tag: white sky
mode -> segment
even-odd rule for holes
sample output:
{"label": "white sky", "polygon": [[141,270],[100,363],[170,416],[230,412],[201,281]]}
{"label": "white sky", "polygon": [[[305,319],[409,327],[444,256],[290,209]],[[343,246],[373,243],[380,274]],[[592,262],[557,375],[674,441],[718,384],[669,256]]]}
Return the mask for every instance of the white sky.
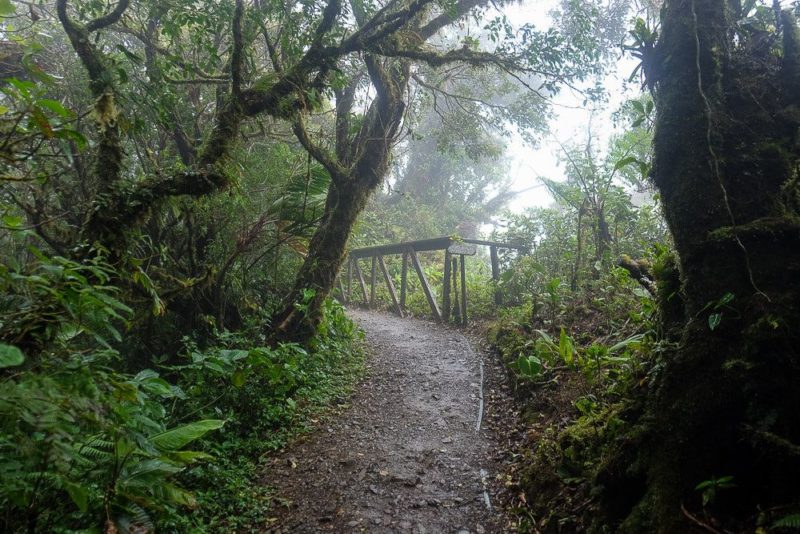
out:
{"label": "white sky", "polygon": [[[573,142],[581,143],[586,139],[588,126],[592,110],[582,107],[583,97],[568,89],[564,89],[554,100],[554,118],[550,124],[550,134],[542,138],[538,148],[532,149],[518,135],[511,139],[507,153],[511,160],[510,172],[513,179],[512,190],[534,188],[519,195],[508,205],[512,211],[519,212],[529,207],[549,205],[553,200],[538,177],[560,180],[564,179],[564,168],[559,163],[560,143],[567,145]],[[635,97],[635,92],[624,88],[623,82],[636,66],[636,61],[629,57],[622,57],[621,50],[617,55],[619,61],[611,70],[604,84],[609,95],[608,104],[603,108],[594,110],[592,125],[598,146],[604,147],[614,131],[611,116],[627,98]],[[519,5],[511,6],[504,10],[509,19],[519,26],[530,21],[540,28],[551,25],[549,14],[559,4],[558,0],[528,0]]]}
{"label": "white sky", "polygon": [[[565,89],[555,98],[556,105],[554,109],[556,116],[550,125],[551,134],[541,140],[539,148],[531,149],[517,136],[510,140],[508,154],[511,159],[510,173],[514,178],[512,190],[521,190],[534,186],[533,190],[521,194],[510,203],[509,207],[512,211],[519,212],[529,207],[549,205],[553,199],[537,177],[541,176],[556,180],[564,180],[564,169],[558,162],[561,149],[556,139],[564,144],[585,142],[591,110],[574,108],[581,106],[583,98]],[[604,148],[612,134],[617,133],[612,124],[611,116],[625,100],[638,96],[637,83],[630,83],[626,90],[624,82],[637,65],[637,61],[629,56],[623,56],[621,50],[617,53],[618,61],[610,70],[604,84],[609,97],[608,104],[604,109],[595,111],[592,121],[597,146]],[[559,4],[559,0],[523,0],[521,4],[504,8],[504,14],[518,26],[530,22],[539,27],[546,27],[552,24],[549,14]],[[787,8],[794,4],[794,0],[779,0],[782,7]],[[757,0],[759,5],[772,5],[767,0]]]}

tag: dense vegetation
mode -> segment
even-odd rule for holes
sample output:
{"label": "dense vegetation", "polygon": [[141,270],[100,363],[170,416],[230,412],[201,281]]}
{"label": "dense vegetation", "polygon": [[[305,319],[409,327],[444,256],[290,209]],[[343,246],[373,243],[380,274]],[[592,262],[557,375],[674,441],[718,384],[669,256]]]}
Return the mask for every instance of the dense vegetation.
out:
{"label": "dense vegetation", "polygon": [[[361,370],[363,355],[358,333],[332,294],[349,247],[447,235],[482,236],[527,246],[528,254],[502,254],[503,277],[493,283],[484,253],[468,261],[469,316],[487,324],[527,414],[528,435],[507,478],[521,531],[653,531],[778,529],[798,525],[798,316],[798,100],[800,93],[800,34],[792,11],[751,1],[692,0],[652,3],[565,0],[551,13],[552,27],[516,26],[501,12],[511,4],[479,0],[303,1],[289,4],[239,0],[198,1],[0,0],[0,530],[6,532],[234,531],[262,528],[270,519],[270,490],[258,481],[265,453],[280,448],[329,406],[341,402]],[[543,178],[552,205],[512,213],[504,209],[520,192],[512,189],[506,162],[508,139],[519,135],[534,145],[545,138],[557,93],[567,87],[597,109],[610,105],[602,81],[621,43],[640,63],[642,89],[613,114],[618,134],[600,138],[590,124],[585,138],[559,146],[565,178]],[[442,256],[430,254],[428,277],[440,292]],[[417,315],[427,314],[426,299],[412,286],[408,306]]]}

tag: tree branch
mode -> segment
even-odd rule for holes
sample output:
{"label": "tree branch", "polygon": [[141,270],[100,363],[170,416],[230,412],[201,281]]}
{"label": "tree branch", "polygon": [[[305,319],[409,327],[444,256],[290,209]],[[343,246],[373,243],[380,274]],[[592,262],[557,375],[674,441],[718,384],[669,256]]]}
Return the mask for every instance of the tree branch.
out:
{"label": "tree branch", "polygon": [[119,20],[129,5],[129,0],[120,0],[117,4],[112,12],[91,21],[86,26],[86,30],[89,32],[97,31],[113,24]]}
{"label": "tree branch", "polygon": [[423,41],[426,41],[445,26],[461,18],[474,8],[488,4],[488,0],[461,0],[456,3],[453,9],[449,9],[434,18],[422,27],[418,32]]}
{"label": "tree branch", "polygon": [[362,74],[353,76],[347,86],[342,89],[335,90],[336,104],[335,134],[336,138],[335,147],[337,158],[347,166],[347,151],[349,138],[350,122],[350,115],[355,99],[356,90],[361,80]]}
{"label": "tree branch", "polygon": [[313,142],[308,133],[302,117],[298,115],[293,124],[293,130],[297,138],[312,157],[325,167],[335,185],[341,185],[347,174],[347,169],[332,155],[329,152]]}
{"label": "tree branch", "polygon": [[242,0],[236,0],[235,8],[232,23],[232,34],[233,44],[231,52],[231,92],[233,101],[238,105],[241,98],[242,76],[243,50],[242,25],[242,20],[244,8]]}

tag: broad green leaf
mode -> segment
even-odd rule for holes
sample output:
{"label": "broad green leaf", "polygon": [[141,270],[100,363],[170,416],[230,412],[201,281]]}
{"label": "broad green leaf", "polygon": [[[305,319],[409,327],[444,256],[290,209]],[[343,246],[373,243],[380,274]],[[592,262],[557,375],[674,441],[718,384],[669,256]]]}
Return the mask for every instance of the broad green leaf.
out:
{"label": "broad green leaf", "polygon": [[168,453],[166,457],[172,461],[184,464],[188,464],[200,461],[207,461],[214,460],[214,456],[204,452],[187,450],[188,451],[172,451]]}
{"label": "broad green leaf", "polygon": [[179,427],[171,429],[151,437],[151,440],[155,446],[162,450],[176,450],[201,437],[210,431],[221,428],[226,422],[222,420],[201,420]]}
{"label": "broad green leaf", "polygon": [[70,482],[65,482],[65,489],[70,497],[77,506],[81,512],[86,512],[88,508],[88,490],[86,487]]}
{"label": "broad green leaf", "polygon": [[609,353],[614,353],[620,350],[625,348],[629,345],[640,342],[644,338],[644,334],[636,334],[628,338],[615,344],[608,349]]}
{"label": "broad green leaf", "polygon": [[21,365],[24,361],[25,357],[21,350],[14,346],[0,343],[0,368],[12,367]]}
{"label": "broad green leaf", "polygon": [[38,128],[44,137],[48,139],[54,137],[54,130],[52,125],[40,108],[34,107],[31,111],[31,118],[33,122]]}
{"label": "broad green leaf", "polygon": [[162,486],[164,495],[170,502],[192,508],[196,506],[197,502],[195,498],[191,493],[172,484],[166,484]]}
{"label": "broad green leaf", "polygon": [[136,487],[145,487],[149,486],[155,481],[159,481],[171,475],[181,472],[185,468],[171,462],[167,462],[159,459],[149,459],[134,464],[128,467],[120,477],[120,482],[123,487],[131,488]]}
{"label": "broad green leaf", "polygon": [[722,313],[714,313],[709,316],[708,320],[708,324],[711,331],[713,331],[720,325],[722,318]]}
{"label": "broad green leaf", "polygon": [[250,351],[245,350],[235,349],[233,350],[222,350],[219,352],[220,358],[224,360],[229,362],[236,361],[243,359],[247,357]]}
{"label": "broad green leaf", "polygon": [[571,365],[573,361],[574,351],[574,347],[572,341],[570,337],[566,335],[564,328],[562,328],[560,333],[559,346],[559,352],[562,359],[567,365]]}
{"label": "broad green leaf", "polygon": [[638,162],[637,158],[630,156],[621,159],[615,163],[614,170],[618,170],[626,166]]}
{"label": "broad green leaf", "polygon": [[245,384],[246,380],[246,375],[243,369],[237,369],[233,374],[231,378],[232,383],[235,387],[240,388]]}
{"label": "broad green leaf", "polygon": [[0,16],[10,16],[15,14],[16,9],[13,3],[9,0],[0,0]]}
{"label": "broad green leaf", "polygon": [[554,344],[552,337],[545,331],[540,329],[535,330],[535,331],[547,344],[552,345]]}
{"label": "broad green leaf", "polygon": [[5,226],[9,228],[18,228],[24,223],[24,219],[22,217],[13,215],[5,215],[2,217],[2,221]]}
{"label": "broad green leaf", "polygon": [[719,309],[718,308],[726,305],[733,301],[735,299],[735,295],[732,293],[728,292],[723,295],[717,302],[715,306],[715,309]]}
{"label": "broad green leaf", "polygon": [[62,117],[67,118],[71,117],[73,114],[58,101],[50,99],[41,99],[36,101],[36,104],[53,112]]}
{"label": "broad green leaf", "polygon": [[141,388],[151,394],[157,395],[163,398],[172,398],[174,395],[171,385],[165,380],[159,377],[152,377],[154,378],[149,378],[141,382]]}
{"label": "broad green leaf", "polygon": [[540,360],[534,356],[520,356],[517,361],[517,365],[520,375],[522,375],[530,378],[534,378],[540,375],[542,370],[542,365]]}
{"label": "broad green leaf", "polygon": [[140,382],[151,378],[155,378],[159,376],[157,372],[151,369],[146,369],[141,371],[132,379],[136,382]]}

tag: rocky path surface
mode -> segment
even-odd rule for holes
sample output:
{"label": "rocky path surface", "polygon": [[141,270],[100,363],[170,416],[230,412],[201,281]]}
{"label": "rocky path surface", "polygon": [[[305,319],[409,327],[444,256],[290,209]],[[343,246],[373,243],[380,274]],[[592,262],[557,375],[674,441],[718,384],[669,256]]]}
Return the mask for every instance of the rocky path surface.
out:
{"label": "rocky path surface", "polygon": [[270,533],[341,532],[477,533],[502,531],[502,519],[493,507],[490,483],[497,469],[492,460],[495,440],[483,417],[478,430],[479,413],[492,411],[483,401],[484,384],[495,368],[481,361],[486,356],[472,349],[468,340],[456,330],[418,319],[404,319],[383,313],[354,310],[349,313],[364,331],[371,354],[367,374],[354,392],[349,407],[322,424],[320,428],[273,459],[265,483],[277,489],[277,520],[269,529]]}

